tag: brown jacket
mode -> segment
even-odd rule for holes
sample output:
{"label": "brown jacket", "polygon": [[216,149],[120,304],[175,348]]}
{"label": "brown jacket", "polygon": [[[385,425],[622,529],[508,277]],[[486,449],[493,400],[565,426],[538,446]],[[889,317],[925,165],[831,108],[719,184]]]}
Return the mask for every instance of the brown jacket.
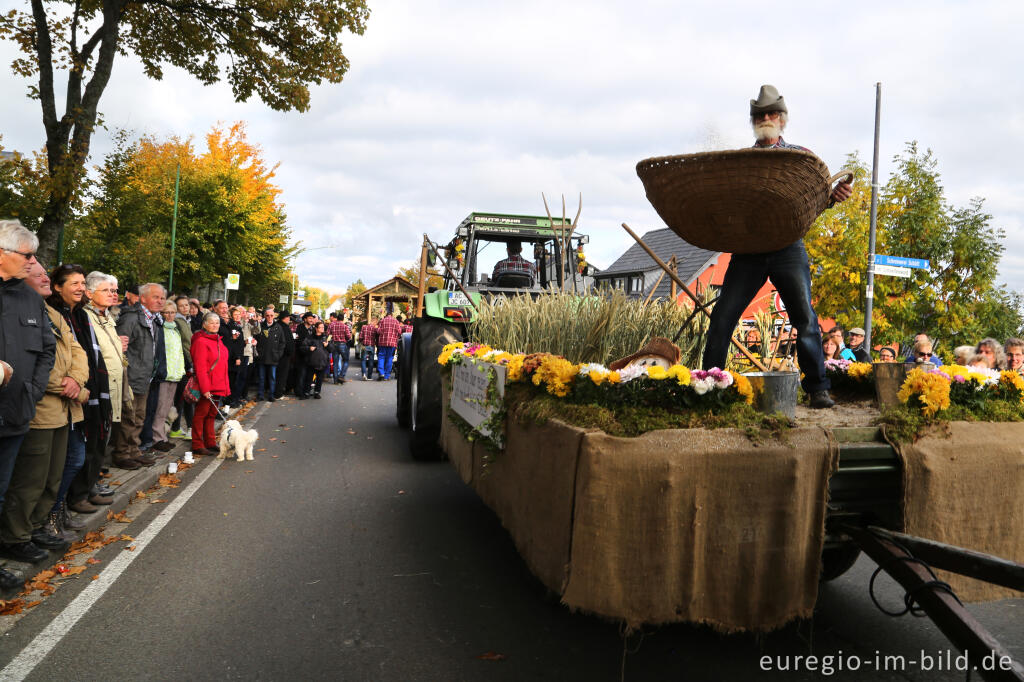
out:
{"label": "brown jacket", "polygon": [[[84,350],[76,340],[71,329],[60,313],[48,304],[46,310],[57,342],[54,366],[50,373],[46,392],[37,405],[35,416],[29,427],[33,429],[48,429],[57,428],[84,420],[82,404],[88,400],[88,391],[84,388],[89,376],[88,359]],[[62,382],[65,377],[70,377],[83,387],[77,399],[73,400],[60,396],[63,389]]]}

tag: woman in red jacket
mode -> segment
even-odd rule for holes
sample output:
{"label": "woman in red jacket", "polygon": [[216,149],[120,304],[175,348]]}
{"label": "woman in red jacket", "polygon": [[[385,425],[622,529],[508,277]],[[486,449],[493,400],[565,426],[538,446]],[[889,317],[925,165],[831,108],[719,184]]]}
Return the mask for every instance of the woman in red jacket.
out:
{"label": "woman in red jacket", "polygon": [[202,328],[193,335],[191,345],[191,352],[196,379],[199,385],[201,396],[196,406],[192,430],[192,449],[194,453],[204,455],[217,455],[218,450],[214,423],[217,413],[216,400],[230,394],[228,371],[229,352],[218,334],[221,321],[217,313],[211,312],[204,315]]}

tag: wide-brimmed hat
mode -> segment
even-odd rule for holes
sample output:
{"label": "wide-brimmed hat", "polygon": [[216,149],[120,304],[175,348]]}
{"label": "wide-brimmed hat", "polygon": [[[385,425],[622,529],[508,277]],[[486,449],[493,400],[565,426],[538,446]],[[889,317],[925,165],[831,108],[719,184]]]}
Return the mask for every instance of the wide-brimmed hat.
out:
{"label": "wide-brimmed hat", "polygon": [[613,371],[617,371],[628,365],[633,361],[643,356],[651,355],[663,358],[673,365],[678,364],[680,360],[681,354],[679,347],[666,338],[662,337],[652,337],[645,346],[635,353],[629,356],[616,360],[609,365],[609,369]]}
{"label": "wide-brimmed hat", "polygon": [[766,84],[761,86],[757,100],[750,100],[750,115],[779,111],[782,112],[788,112],[784,99],[773,85]]}
{"label": "wide-brimmed hat", "polygon": [[865,336],[865,330],[859,327],[855,327],[850,329],[848,333],[851,335],[857,334],[855,335]]}

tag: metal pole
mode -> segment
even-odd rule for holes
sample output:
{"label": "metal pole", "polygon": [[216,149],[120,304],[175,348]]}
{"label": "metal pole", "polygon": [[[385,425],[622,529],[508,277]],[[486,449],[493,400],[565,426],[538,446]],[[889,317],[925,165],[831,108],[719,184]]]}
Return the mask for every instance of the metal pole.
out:
{"label": "metal pole", "polygon": [[178,211],[179,190],[180,176],[180,163],[178,163],[176,173],[172,222],[171,248],[170,261],[170,267],[168,285],[168,293],[170,294],[173,290],[173,281],[174,259],[176,236],[176,223]]}
{"label": "metal pole", "polygon": [[879,81],[876,85],[876,98],[873,159],[871,193],[869,247],[867,273],[865,318],[864,328],[865,332],[865,348],[870,355],[872,344],[871,339],[874,290],[874,266],[876,242],[877,212],[877,203],[879,186],[878,181],[881,96],[881,84]]}

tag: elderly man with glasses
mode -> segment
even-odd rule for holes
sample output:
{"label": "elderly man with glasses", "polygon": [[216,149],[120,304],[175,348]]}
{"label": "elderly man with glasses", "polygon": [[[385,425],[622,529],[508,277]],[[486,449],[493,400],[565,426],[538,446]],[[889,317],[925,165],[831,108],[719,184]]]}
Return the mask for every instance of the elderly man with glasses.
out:
{"label": "elderly man with glasses", "polygon": [[[0,220],[0,374],[0,502],[0,509],[9,484],[18,452],[34,418],[37,404],[46,392],[50,372],[55,363],[56,342],[42,298],[24,282],[36,261],[35,254],[39,239],[16,220]],[[0,569],[0,589],[9,589],[20,585],[25,580],[4,569]]]}
{"label": "elderly man with glasses", "polygon": [[[829,394],[830,383],[825,374],[818,319],[811,302],[811,283],[809,263],[803,241],[799,240],[788,247],[768,253],[734,254],[724,276],[720,297],[712,313],[703,363],[704,368],[725,367],[731,336],[744,309],[766,280],[771,279],[785,305],[791,323],[798,334],[796,343],[799,366],[804,376],[802,384],[809,397],[809,406],[813,408],[831,408],[834,404]],[[774,86],[762,85],[757,100],[750,100],[750,118],[756,140],[753,147],[767,150],[778,149],[809,150],[787,142],[781,137],[788,121],[788,110],[783,98]],[[830,194],[830,205],[847,199],[852,193],[851,184],[841,181]]]}

